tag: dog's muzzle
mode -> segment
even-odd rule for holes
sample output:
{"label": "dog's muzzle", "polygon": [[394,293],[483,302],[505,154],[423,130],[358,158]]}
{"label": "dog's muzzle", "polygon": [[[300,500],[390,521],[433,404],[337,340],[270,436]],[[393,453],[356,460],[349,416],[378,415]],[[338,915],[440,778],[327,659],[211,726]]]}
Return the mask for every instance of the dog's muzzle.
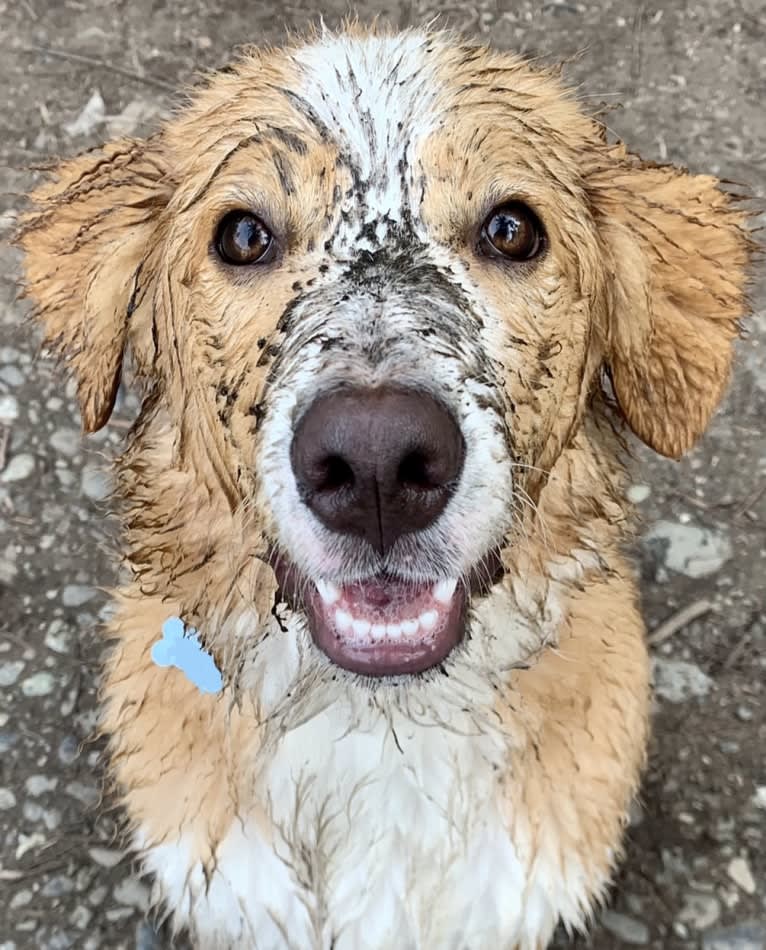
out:
{"label": "dog's muzzle", "polygon": [[[402,536],[427,529],[439,518],[459,482],[465,454],[465,443],[458,424],[448,409],[426,392],[413,389],[384,387],[372,389],[342,389],[317,397],[297,422],[291,448],[291,463],[301,500],[325,528],[338,535],[353,537],[372,547],[382,559]],[[339,667],[374,676],[421,672],[443,661],[461,638],[466,597],[456,580],[444,579],[425,584],[383,574],[340,587],[325,579],[312,585],[303,599],[314,641]]]}

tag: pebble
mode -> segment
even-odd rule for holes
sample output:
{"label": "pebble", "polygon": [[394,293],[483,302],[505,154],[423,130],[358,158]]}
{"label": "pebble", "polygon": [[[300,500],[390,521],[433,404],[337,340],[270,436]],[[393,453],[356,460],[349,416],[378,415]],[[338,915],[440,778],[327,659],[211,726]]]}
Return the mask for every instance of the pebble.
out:
{"label": "pebble", "polygon": [[72,584],[65,586],[61,594],[61,601],[64,607],[79,607],[91,600],[95,596],[96,592],[92,587]]}
{"label": "pebble", "polygon": [[57,757],[62,764],[67,766],[72,764],[79,756],[79,742],[73,735],[67,735],[60,741],[57,751]]}
{"label": "pebble", "polygon": [[88,854],[94,862],[105,868],[113,868],[123,860],[127,852],[113,849],[109,849],[98,847],[88,848]]}
{"label": "pebble", "polygon": [[752,802],[757,808],[766,810],[766,785],[762,786],[757,786],[754,794],[752,797]]}
{"label": "pebble", "polygon": [[23,661],[17,660],[0,663],[0,687],[8,687],[14,685],[17,681],[23,670],[25,665]]}
{"label": "pebble", "polygon": [[65,428],[54,431],[49,440],[52,447],[59,453],[70,457],[76,454],[80,446],[80,435],[76,430]]}
{"label": "pebble", "polygon": [[756,884],[752,872],[746,859],[740,857],[736,857],[729,862],[727,872],[732,881],[746,893],[752,896],[756,890]]}
{"label": "pebble", "polygon": [[8,365],[0,367],[0,380],[10,386],[17,387],[22,385],[25,381],[25,377],[17,367],[12,365]]}
{"label": "pebble", "polygon": [[87,807],[91,807],[97,804],[100,799],[100,794],[95,787],[86,785],[81,782],[75,781],[68,784],[65,788],[66,793],[80,802]]}
{"label": "pebble", "polygon": [[8,788],[0,788],[0,810],[7,810],[13,808],[16,804],[16,797],[13,791]]}
{"label": "pebble", "polygon": [[83,495],[95,502],[99,502],[108,497],[111,491],[111,483],[108,473],[99,468],[89,466],[83,470],[81,478],[81,490]]}
{"label": "pebble", "polygon": [[12,423],[17,419],[19,414],[18,407],[18,402],[15,397],[9,394],[0,395],[0,424],[8,425]]}
{"label": "pebble", "polygon": [[70,137],[84,136],[92,133],[105,121],[106,115],[105,103],[99,90],[95,90],[78,116],[72,121],[63,125],[64,132]]}
{"label": "pebble", "polygon": [[134,878],[127,878],[114,887],[113,892],[113,897],[118,903],[136,908],[144,912],[148,911],[150,900],[150,893],[147,887]]}
{"label": "pebble", "polygon": [[679,921],[699,931],[707,929],[718,921],[721,911],[720,901],[713,895],[694,892],[689,892],[685,897],[683,906],[678,916]]}
{"label": "pebble", "polygon": [[40,774],[35,774],[30,776],[26,779],[25,786],[27,793],[33,797],[37,797],[44,793],[54,790],[58,783],[57,777],[50,777]]}
{"label": "pebble", "polygon": [[110,137],[132,136],[138,129],[151,123],[157,116],[161,115],[161,107],[155,102],[144,99],[136,99],[127,104],[122,112],[107,119],[107,132]]}
{"label": "pebble", "polygon": [[107,895],[108,891],[107,887],[104,885],[97,885],[89,894],[87,898],[89,903],[94,906],[98,906],[102,904]]}
{"label": "pebble", "polygon": [[47,941],[42,944],[42,950],[67,950],[74,945],[74,939],[64,931],[55,931]]}
{"label": "pebble", "polygon": [[72,632],[68,629],[60,618],[56,618],[52,622],[49,627],[44,640],[45,645],[50,649],[59,654],[66,654],[70,652],[72,643]]}
{"label": "pebble", "polygon": [[27,453],[23,453],[12,457],[0,476],[0,480],[6,483],[24,480],[32,474],[35,468],[35,461],[33,456]]}
{"label": "pebble", "polygon": [[55,680],[52,674],[48,672],[39,672],[29,677],[22,682],[21,687],[23,694],[28,697],[40,697],[48,695],[53,691],[55,684]]}
{"label": "pebble", "polygon": [[649,486],[644,484],[634,484],[629,487],[627,491],[627,496],[630,502],[634,504],[639,504],[646,500],[650,496],[651,490]]}
{"label": "pebble", "polygon": [[28,905],[33,900],[33,892],[28,889],[23,889],[15,893],[9,904],[10,908],[14,909]]}
{"label": "pebble", "polygon": [[755,921],[748,921],[705,934],[702,945],[702,950],[766,950],[766,923]]}
{"label": "pebble", "polygon": [[87,928],[91,921],[93,914],[88,908],[82,905],[78,905],[71,914],[69,918],[70,923],[78,929],[83,930]]}
{"label": "pebble", "polygon": [[683,524],[667,521],[659,521],[647,532],[645,539],[651,546],[655,541],[663,552],[663,560],[666,566],[676,572],[692,578],[706,577],[716,573],[731,556],[732,550],[729,540],[722,532],[689,524]]}
{"label": "pebble", "polygon": [[703,697],[707,695],[713,684],[713,680],[697,665],[689,662],[659,657],[654,657],[652,661],[654,687],[656,695],[671,703],[680,703],[694,697]]}
{"label": "pebble", "polygon": [[615,911],[607,910],[601,914],[600,920],[602,925],[615,937],[627,944],[634,945],[644,945],[648,944],[650,936],[648,927],[642,922]]}
{"label": "pebble", "polygon": [[75,888],[71,879],[63,875],[59,875],[52,878],[45,884],[41,890],[42,896],[49,897],[60,897],[71,892]]}

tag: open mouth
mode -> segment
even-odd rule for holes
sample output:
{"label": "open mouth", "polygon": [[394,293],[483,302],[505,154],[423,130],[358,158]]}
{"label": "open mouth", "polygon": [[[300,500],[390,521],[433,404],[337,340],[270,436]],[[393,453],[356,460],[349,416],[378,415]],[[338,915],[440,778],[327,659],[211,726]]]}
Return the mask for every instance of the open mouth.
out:
{"label": "open mouth", "polygon": [[464,591],[454,579],[427,585],[380,577],[340,587],[322,580],[315,584],[305,600],[310,629],[317,645],[340,667],[359,673],[378,676],[421,672],[443,661],[462,638],[466,599]]}
{"label": "open mouth", "polygon": [[381,575],[340,586],[326,580],[299,582],[294,568],[289,568],[282,562],[276,568],[283,593],[294,603],[297,599],[306,614],[310,631],[316,645],[339,667],[360,674],[376,677],[421,673],[443,662],[463,638],[469,595],[474,590],[454,578],[424,583],[415,583],[387,575]]}

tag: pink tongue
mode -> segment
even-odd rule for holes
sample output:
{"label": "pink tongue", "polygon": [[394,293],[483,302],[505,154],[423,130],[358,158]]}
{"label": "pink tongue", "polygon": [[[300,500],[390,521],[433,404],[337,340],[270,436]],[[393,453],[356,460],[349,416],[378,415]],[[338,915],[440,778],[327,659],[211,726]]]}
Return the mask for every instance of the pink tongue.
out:
{"label": "pink tongue", "polygon": [[396,619],[400,616],[415,617],[433,605],[429,587],[385,580],[371,580],[360,583],[349,585],[342,589],[341,602],[354,616],[364,616]]}

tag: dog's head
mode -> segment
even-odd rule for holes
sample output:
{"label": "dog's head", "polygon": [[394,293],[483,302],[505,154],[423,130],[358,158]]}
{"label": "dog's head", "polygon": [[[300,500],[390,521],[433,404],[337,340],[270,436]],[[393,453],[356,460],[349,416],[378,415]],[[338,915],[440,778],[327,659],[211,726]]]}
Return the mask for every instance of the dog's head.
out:
{"label": "dog's head", "polygon": [[351,33],[271,52],[252,52],[207,84],[153,139],[117,142],[62,165],[54,181],[39,188],[21,228],[29,288],[50,341],[67,359],[77,379],[84,428],[92,432],[109,420],[127,347],[148,394],[126,463],[134,511],[132,556],[162,593],[187,571],[204,587],[206,563],[240,576],[245,552],[271,564],[296,616],[337,666],[372,675],[414,673],[440,664],[462,638],[469,599],[502,596],[493,582],[526,519],[550,472],[576,435],[607,373],[620,411],[635,434],[663,455],[679,457],[702,432],[725,386],[740,315],[748,244],[742,216],[712,178],[643,163],[605,140],[600,124],[584,115],[554,76],[511,56],[420,33],[392,36]]}

